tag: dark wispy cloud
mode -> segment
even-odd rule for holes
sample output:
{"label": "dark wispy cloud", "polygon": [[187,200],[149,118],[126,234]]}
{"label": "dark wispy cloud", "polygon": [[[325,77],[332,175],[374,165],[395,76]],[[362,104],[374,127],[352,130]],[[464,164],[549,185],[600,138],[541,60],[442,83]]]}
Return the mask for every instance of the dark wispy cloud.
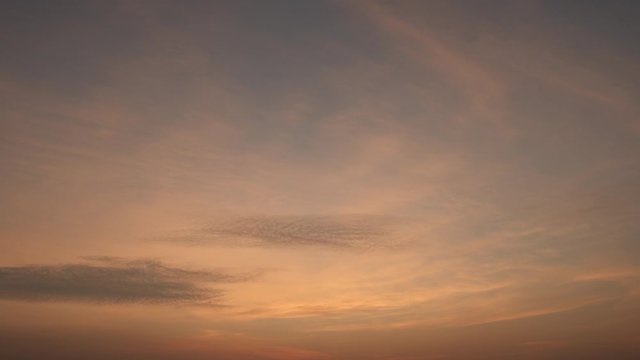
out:
{"label": "dark wispy cloud", "polygon": [[223,294],[220,289],[211,288],[210,284],[233,283],[251,280],[256,274],[234,274],[222,271],[197,271],[171,267],[154,260],[129,260],[107,257],[89,257],[87,263],[75,263],[56,265],[33,265],[9,267],[0,267],[0,299],[39,301],[77,301],[99,303],[181,303],[219,305],[220,298]]}
{"label": "dark wispy cloud", "polygon": [[362,249],[374,248],[389,245],[388,236],[392,229],[392,222],[390,218],[380,216],[354,215],[342,216],[318,215],[316,216],[263,216],[243,217],[215,223],[172,239],[176,241],[195,245],[214,244],[241,246],[276,246],[297,247],[316,246],[333,248]]}

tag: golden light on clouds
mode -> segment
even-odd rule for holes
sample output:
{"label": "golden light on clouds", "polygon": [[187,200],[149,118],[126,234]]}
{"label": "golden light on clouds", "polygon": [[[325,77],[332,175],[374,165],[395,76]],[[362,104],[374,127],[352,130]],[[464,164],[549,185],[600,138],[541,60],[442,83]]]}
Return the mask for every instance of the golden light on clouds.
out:
{"label": "golden light on clouds", "polygon": [[638,45],[640,6],[630,1],[225,1],[144,1],[44,2],[28,0],[2,3],[0,16],[0,359],[213,359],[264,360],[567,359],[634,359],[640,357],[640,204],[640,74]]}

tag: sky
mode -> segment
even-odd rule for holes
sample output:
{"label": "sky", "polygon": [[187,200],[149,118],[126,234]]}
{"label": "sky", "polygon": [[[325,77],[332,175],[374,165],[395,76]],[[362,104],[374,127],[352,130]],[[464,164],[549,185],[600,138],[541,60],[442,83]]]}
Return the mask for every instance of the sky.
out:
{"label": "sky", "polygon": [[0,358],[5,359],[315,360],[544,359],[640,359],[640,9],[637,0],[459,0],[451,1],[299,0],[175,1],[163,0],[55,1],[17,0],[0,2]]}

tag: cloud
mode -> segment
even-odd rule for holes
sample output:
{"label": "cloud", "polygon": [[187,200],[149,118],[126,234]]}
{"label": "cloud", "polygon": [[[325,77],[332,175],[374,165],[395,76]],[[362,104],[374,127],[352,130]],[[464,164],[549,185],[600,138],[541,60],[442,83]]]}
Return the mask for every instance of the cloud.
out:
{"label": "cloud", "polygon": [[280,247],[317,246],[334,248],[367,249],[390,245],[385,237],[391,233],[391,219],[381,216],[356,215],[334,216],[303,216],[263,216],[241,217],[216,223],[192,232],[186,236],[179,236],[173,240],[198,245],[213,243],[225,245],[267,247],[271,246]]}
{"label": "cloud", "polygon": [[486,68],[480,62],[471,60],[469,56],[446,41],[435,31],[426,27],[417,26],[410,21],[394,14],[393,8],[372,2],[355,2],[358,9],[364,14],[380,29],[396,37],[396,43],[409,57],[418,61],[427,67],[432,67],[438,70],[439,74],[444,75],[449,83],[453,85],[461,95],[465,98],[466,110],[460,112],[454,119],[461,124],[474,119],[485,121],[502,135],[513,135],[515,130],[507,122],[506,101],[509,89],[506,82],[502,77]]}
{"label": "cloud", "polygon": [[77,263],[57,265],[32,265],[9,267],[0,267],[0,299],[39,301],[77,301],[95,303],[183,303],[217,305],[222,294],[222,290],[210,288],[206,285],[213,283],[234,283],[251,280],[255,275],[250,274],[236,275],[222,271],[197,271],[171,267],[154,260],[137,260],[131,261],[118,258],[104,257],[86,258],[90,263]]}

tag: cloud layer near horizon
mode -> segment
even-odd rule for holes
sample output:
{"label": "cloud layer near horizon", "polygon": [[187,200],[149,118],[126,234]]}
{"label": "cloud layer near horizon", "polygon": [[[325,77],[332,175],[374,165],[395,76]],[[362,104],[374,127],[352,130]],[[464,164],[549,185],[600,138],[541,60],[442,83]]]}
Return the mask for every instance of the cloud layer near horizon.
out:
{"label": "cloud layer near horizon", "polygon": [[92,262],[83,264],[39,265],[0,267],[0,299],[53,302],[60,301],[74,301],[96,303],[187,304],[196,305],[217,305],[223,293],[220,289],[208,288],[209,284],[234,283],[251,280],[253,275],[236,275],[222,271],[195,271],[167,266],[158,261],[148,260],[136,260],[130,261],[106,257],[89,258]]}

